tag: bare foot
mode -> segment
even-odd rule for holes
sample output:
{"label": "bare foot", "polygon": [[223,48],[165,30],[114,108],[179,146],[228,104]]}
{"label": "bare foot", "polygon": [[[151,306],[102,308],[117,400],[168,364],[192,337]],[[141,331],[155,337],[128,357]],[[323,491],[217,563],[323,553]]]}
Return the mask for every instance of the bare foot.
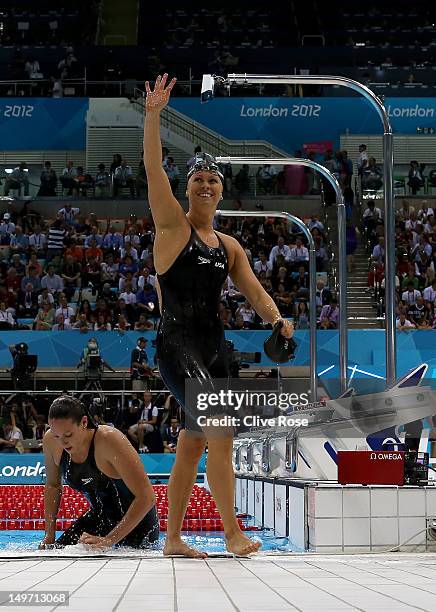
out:
{"label": "bare foot", "polygon": [[164,546],[163,555],[166,556],[181,556],[191,558],[204,558],[208,556],[207,553],[198,550],[189,546],[181,539],[176,539],[170,541],[167,539]]}
{"label": "bare foot", "polygon": [[238,556],[246,556],[257,552],[261,547],[261,542],[256,542],[252,540],[246,536],[241,532],[237,532],[230,537],[226,537],[227,550],[232,553]]}

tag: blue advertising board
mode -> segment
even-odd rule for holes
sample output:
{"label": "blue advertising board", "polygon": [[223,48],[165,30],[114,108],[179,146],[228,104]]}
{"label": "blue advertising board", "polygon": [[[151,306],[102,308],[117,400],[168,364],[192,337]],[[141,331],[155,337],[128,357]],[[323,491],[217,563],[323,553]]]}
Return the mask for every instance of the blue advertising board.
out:
{"label": "blue advertising board", "polygon": [[[45,474],[44,455],[39,453],[31,454],[20,454],[0,453],[0,485],[33,484],[43,484],[45,481]],[[155,476],[166,476],[170,474],[175,460],[175,454],[166,453],[158,454],[141,455],[140,458],[144,466],[145,470],[151,477]],[[206,455],[203,455],[198,466],[198,474],[205,473]]]}
{"label": "blue advertising board", "polygon": [[42,98],[12,98],[0,98],[0,149],[4,151],[59,150],[86,150],[86,115],[89,105],[89,98],[68,98],[64,99]]}
{"label": "blue advertising board", "polygon": [[[242,140],[265,140],[289,153],[302,148],[304,143],[331,140],[336,149],[339,145],[339,136],[347,131],[351,134],[382,134],[382,126],[378,115],[370,104],[362,97],[335,98],[321,97],[315,98],[263,97],[250,98],[232,97],[216,98],[208,104],[200,104],[196,98],[171,98],[171,107],[229,139]],[[386,98],[385,105],[395,133],[408,134],[416,134],[416,128],[423,125],[427,127],[436,125],[436,98]]]}

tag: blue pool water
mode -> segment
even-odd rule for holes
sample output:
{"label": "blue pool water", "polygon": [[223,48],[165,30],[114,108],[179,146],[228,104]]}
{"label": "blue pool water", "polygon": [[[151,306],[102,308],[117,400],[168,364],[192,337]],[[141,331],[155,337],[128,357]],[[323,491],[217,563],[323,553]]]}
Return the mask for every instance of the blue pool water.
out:
{"label": "blue pool water", "polygon": [[[21,552],[27,551],[30,553],[38,550],[38,546],[44,536],[44,531],[38,531],[10,530],[10,531],[0,531],[0,556],[2,551],[10,553],[14,551]],[[184,532],[183,539],[191,546],[209,553],[222,553],[226,552],[224,537],[222,532],[204,532],[194,533]],[[259,531],[246,532],[248,536],[262,541],[262,551],[291,551],[292,549],[289,545],[288,538],[276,537],[272,531],[265,530]],[[161,532],[160,537],[155,549],[157,553],[162,550],[165,534]],[[76,547],[67,547],[73,552]],[[125,548],[126,552],[134,550]],[[60,550],[56,552],[62,554]],[[57,535],[61,535],[61,531]]]}

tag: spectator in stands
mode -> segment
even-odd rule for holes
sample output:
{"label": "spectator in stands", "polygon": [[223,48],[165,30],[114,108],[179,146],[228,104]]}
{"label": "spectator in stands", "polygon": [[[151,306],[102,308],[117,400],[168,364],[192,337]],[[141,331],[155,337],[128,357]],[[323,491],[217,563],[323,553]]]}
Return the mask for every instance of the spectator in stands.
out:
{"label": "spectator in stands", "polygon": [[7,305],[3,300],[0,304],[0,330],[6,330],[11,329],[15,327],[16,323],[13,317],[10,309]]}
{"label": "spectator in stands", "polygon": [[41,228],[37,225],[34,229],[33,233],[29,237],[29,246],[31,251],[35,253],[37,257],[44,257],[46,249],[47,241],[45,234],[41,233]]}
{"label": "spectator in stands", "polygon": [[88,189],[94,189],[94,179],[89,173],[85,173],[83,166],[78,166],[76,175],[74,179],[76,183],[77,187],[77,194],[80,195],[86,196]]}
{"label": "spectator in stands", "polygon": [[122,158],[122,156],[118,153],[117,153],[113,155],[113,160],[110,166],[110,174],[112,175],[114,174],[116,169],[121,166]]}
{"label": "spectator in stands", "polygon": [[72,324],[74,320],[74,315],[71,316],[71,320],[65,320],[62,314],[59,314],[55,316],[55,323],[52,327],[52,331],[62,331],[71,330],[72,328]]}
{"label": "spectator in stands", "polygon": [[18,316],[24,318],[35,318],[38,308],[38,292],[33,286],[31,282],[29,282],[24,285],[24,287],[19,293],[17,307]]}
{"label": "spectator in stands", "polygon": [[374,246],[371,257],[373,261],[379,262],[379,263],[384,261],[385,253],[385,244],[384,237],[380,236],[378,240],[378,243]]}
{"label": "spectator in stands", "polygon": [[117,252],[123,247],[123,237],[121,233],[117,231],[115,225],[109,225],[108,231],[103,240],[102,247],[105,250],[111,250]]}
{"label": "spectator in stands", "polygon": [[433,209],[428,206],[428,203],[426,199],[421,202],[421,206],[417,214],[418,219],[425,223],[428,219],[429,217],[434,215],[434,213]]}
{"label": "spectator in stands", "polygon": [[64,291],[68,299],[72,298],[76,290],[81,288],[81,279],[82,267],[80,263],[76,261],[72,255],[67,255],[64,260],[62,266],[61,275],[64,285]]}
{"label": "spectator in stands", "polygon": [[71,202],[67,202],[58,212],[58,214],[63,220],[67,225],[73,226],[77,224],[77,219],[80,213],[80,209],[77,207],[72,207]]}
{"label": "spectator in stands", "polygon": [[182,429],[180,425],[179,421],[176,417],[172,417],[169,426],[165,428],[163,436],[163,440],[164,450],[165,453],[175,453],[177,448],[177,444],[179,435]]}
{"label": "spectator in stands", "polygon": [[110,286],[114,287],[118,286],[119,268],[119,264],[114,262],[114,257],[112,253],[108,253],[105,258],[105,260],[101,265],[101,281],[106,284]]}
{"label": "spectator in stands", "polygon": [[3,425],[3,437],[0,438],[0,452],[5,453],[16,453],[23,452],[22,442],[23,438],[22,431],[15,425],[15,421],[12,412],[10,417],[6,419]]}
{"label": "spectator in stands", "polygon": [[406,318],[406,313],[404,312],[400,312],[399,317],[397,317],[396,322],[396,329],[399,331],[407,331],[411,329],[415,329],[416,325]]}
{"label": "spectator in stands", "polygon": [[92,233],[85,241],[85,246],[88,248],[85,248],[85,260],[88,262],[91,258],[96,261],[100,264],[103,260],[103,250],[99,247],[95,238]]}
{"label": "spectator in stands", "polygon": [[363,170],[366,166],[367,166],[369,157],[368,154],[367,149],[367,145],[363,144],[361,144],[358,148],[359,153],[357,165],[358,171],[359,176],[362,176]]}
{"label": "spectator in stands", "polygon": [[40,178],[40,185],[38,193],[38,197],[49,197],[56,196],[57,176],[55,170],[51,166],[51,162],[47,160],[44,164],[44,169],[41,173]]}
{"label": "spectator in stands", "polygon": [[76,167],[75,169],[73,160],[69,160],[66,165],[60,177],[60,181],[63,189],[68,189],[68,195],[73,195],[73,190],[77,192],[77,184],[75,180],[77,173]]}
{"label": "spectator in stands", "polygon": [[148,185],[145,167],[143,159],[143,154],[140,160],[136,177],[136,193],[138,197],[141,197],[141,192],[144,191],[144,197],[147,197],[148,189]]}
{"label": "spectator in stands", "polygon": [[46,331],[51,330],[55,320],[54,309],[52,303],[45,301],[42,305],[38,312],[34,322],[34,330],[40,331],[38,330]]}
{"label": "spectator in stands", "polygon": [[424,289],[423,294],[424,299],[428,308],[433,308],[436,304],[436,279],[433,279],[432,283]]}
{"label": "spectator in stands", "polygon": [[154,325],[151,321],[147,320],[146,315],[140,313],[138,321],[136,322],[134,326],[134,330],[140,332],[145,332],[154,329]]}
{"label": "spectator in stands", "polygon": [[90,255],[87,258],[84,269],[83,278],[83,286],[87,285],[92,289],[98,289],[101,283],[101,265],[97,259],[94,256]]}
{"label": "spectator in stands", "polygon": [[29,267],[28,272],[25,276],[22,277],[21,282],[21,288],[20,286],[21,291],[29,290],[27,288],[28,284],[33,288],[30,290],[36,293],[40,291],[41,287],[41,281],[34,267]]}
{"label": "spectator in stands", "polygon": [[295,320],[295,329],[309,329],[310,325],[308,307],[306,301],[302,300],[298,302],[296,307]]}
{"label": "spectator in stands", "polygon": [[149,382],[152,372],[148,364],[148,357],[146,351],[147,339],[142,336],[137,341],[137,345],[131,354],[131,367],[130,365],[131,374],[132,390],[144,390],[148,389]]}
{"label": "spectator in stands", "polygon": [[75,308],[69,305],[66,297],[60,297],[59,303],[59,307],[55,311],[55,316],[57,321],[59,316],[62,316],[63,321],[69,324],[71,318],[75,317]]}
{"label": "spectator in stands", "polygon": [[363,223],[366,229],[368,235],[375,231],[377,224],[381,221],[382,217],[381,209],[375,206],[375,200],[368,200],[367,207],[364,211],[362,217]]}
{"label": "spectator in stands", "polygon": [[87,248],[92,246],[92,241],[94,241],[99,248],[101,248],[103,244],[103,238],[99,231],[98,224],[96,223],[91,226],[91,230],[88,236],[86,237],[85,242],[85,247]]}
{"label": "spectator in stands", "polygon": [[250,188],[250,166],[245,163],[235,176],[235,188],[239,196],[242,196],[248,192]]}
{"label": "spectator in stands", "polygon": [[291,293],[287,291],[283,283],[279,283],[278,286],[277,291],[273,293],[273,298],[277,306],[282,317],[288,317],[292,316],[293,312],[292,311],[293,297]]}
{"label": "spectator in stands", "polygon": [[288,260],[291,264],[294,269],[298,266],[302,264],[307,265],[309,260],[309,253],[307,247],[303,243],[302,238],[298,236],[296,239],[295,246],[290,249]]}
{"label": "spectator in stands", "polygon": [[79,76],[79,64],[77,59],[72,51],[66,53],[66,57],[59,62],[58,67],[59,75],[61,79],[70,79]]}
{"label": "spectator in stands", "polygon": [[26,61],[24,68],[27,78],[31,80],[36,79],[43,79],[44,75],[41,72],[39,62],[35,58],[31,58]]}
{"label": "spectator in stands", "polygon": [[271,276],[273,267],[270,261],[269,262],[264,251],[260,251],[259,254],[259,259],[255,262],[254,267],[254,271],[258,276],[261,272],[265,272],[266,276],[269,277]]}
{"label": "spectator in stands", "polygon": [[112,327],[110,322],[108,321],[107,320],[103,314],[98,314],[98,315],[94,317],[96,321],[93,327],[94,331],[111,331]]}
{"label": "spectator in stands", "polygon": [[10,253],[23,253],[28,251],[29,243],[29,237],[23,233],[22,227],[16,224],[15,232],[11,235],[10,244]]}
{"label": "spectator in stands", "polygon": [[0,229],[1,245],[8,245],[10,242],[11,236],[15,231],[15,224],[11,220],[11,216],[9,212],[4,212],[2,221],[0,225]]}
{"label": "spectator in stands", "polygon": [[421,292],[417,289],[414,288],[414,283],[411,281],[407,281],[407,289],[403,292],[401,296],[401,300],[409,307],[411,306],[415,306],[418,297],[421,297]]}
{"label": "spectator in stands", "polygon": [[155,289],[147,282],[142,289],[136,295],[136,303],[137,311],[143,314],[147,317],[154,316],[154,317],[159,314],[157,293]]}
{"label": "spectator in stands", "polygon": [[135,185],[133,177],[133,173],[131,167],[127,163],[127,162],[124,158],[121,162],[120,166],[117,167],[114,174],[113,183],[113,193],[114,197],[117,197],[120,188],[129,188],[132,198],[135,194],[134,191]]}
{"label": "spectator in stands", "polygon": [[362,180],[362,188],[368,190],[377,190],[381,188],[383,183],[382,176],[382,171],[380,167],[377,163],[375,157],[370,157],[365,167],[363,168],[361,182]]}
{"label": "spectator in stands", "polygon": [[9,174],[5,181],[4,195],[8,197],[10,189],[17,190],[20,196],[21,194],[21,188],[24,187],[24,196],[29,196],[29,182],[27,166],[26,162],[21,162],[18,166],[14,168],[11,174]]}
{"label": "spectator in stands", "polygon": [[110,174],[106,171],[104,163],[100,163],[94,180],[94,184],[96,189],[96,197],[108,197],[110,192]]}
{"label": "spectator in stands", "polygon": [[336,299],[331,299],[330,304],[322,307],[320,315],[319,323],[320,329],[336,329],[338,324],[339,316],[339,310]]}
{"label": "spectator in stands", "polygon": [[272,248],[269,257],[269,262],[273,268],[274,267],[278,255],[282,254],[286,261],[290,261],[291,255],[291,250],[288,245],[286,245],[283,237],[279,237],[277,241],[277,245]]}
{"label": "spectator in stands", "polygon": [[410,161],[410,166],[408,174],[408,185],[411,189],[412,195],[416,195],[419,190],[423,187],[424,183],[422,172],[422,166],[415,160]]}
{"label": "spectator in stands", "polygon": [[64,288],[62,278],[57,274],[55,274],[55,270],[53,265],[49,264],[47,268],[47,274],[41,278],[41,289],[47,289],[53,296],[57,293],[62,292]]}
{"label": "spectator in stands", "polygon": [[145,436],[154,432],[157,426],[157,422],[159,413],[157,406],[153,405],[151,392],[145,391],[143,397],[143,401],[138,421],[130,426],[128,430],[128,434],[138,448],[139,453],[150,452],[144,442]]}
{"label": "spectator in stands", "polygon": [[431,312],[425,304],[424,297],[418,296],[416,299],[416,303],[408,309],[408,317],[411,322],[415,324],[417,329],[430,329],[430,318]]}
{"label": "spectator in stands", "polygon": [[57,214],[55,220],[50,227],[48,233],[47,256],[48,262],[52,259],[57,255],[62,255],[64,248],[64,241],[67,235],[67,232],[64,226],[64,222],[61,215]]}
{"label": "spectator in stands", "polygon": [[316,272],[325,272],[328,265],[329,259],[326,249],[323,245],[322,240],[320,236],[315,236],[315,246],[316,268]]}
{"label": "spectator in stands", "polygon": [[266,194],[270,194],[274,192],[277,178],[277,172],[275,168],[269,164],[265,164],[259,168],[256,174],[256,179],[258,187]]}
{"label": "spectator in stands", "polygon": [[174,195],[176,194],[178,186],[180,181],[179,177],[180,175],[179,170],[177,166],[174,161],[174,157],[168,157],[167,162],[164,168],[170,183],[171,189]]}

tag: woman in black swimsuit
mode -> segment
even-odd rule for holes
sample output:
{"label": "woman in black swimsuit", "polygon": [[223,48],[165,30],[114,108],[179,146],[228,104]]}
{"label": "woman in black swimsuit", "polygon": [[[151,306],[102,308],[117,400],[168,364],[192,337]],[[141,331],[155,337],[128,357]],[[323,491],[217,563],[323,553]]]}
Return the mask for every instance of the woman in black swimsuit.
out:
{"label": "woman in black swimsuit", "polygon": [[[159,538],[159,526],[153,489],[137,453],[124,435],[117,429],[104,425],[96,426],[79,400],[64,395],[52,402],[49,413],[49,429],[44,436],[43,443],[46,470],[45,501],[45,536],[39,548],[50,545],[63,546],[81,543],[100,548],[116,544],[138,548],[147,547]],[[70,487],[83,493],[90,505],[90,509],[81,516],[56,540],[56,518],[62,493],[61,477]]]}
{"label": "woman in black swimsuit", "polygon": [[[214,231],[212,223],[218,203],[222,198],[223,177],[212,157],[206,155],[196,161],[188,174],[187,194],[189,201],[189,211],[186,215],[179,203],[174,197],[166,174],[162,166],[162,147],[160,137],[160,112],[167,104],[175,78],[166,87],[167,75],[157,77],[153,92],[147,82],[146,113],[144,135],[144,161],[147,175],[149,201],[156,229],[154,248],[154,260],[157,273],[162,315],[157,341],[158,364],[163,380],[185,411],[185,417],[194,417],[192,406],[187,405],[185,397],[185,379],[195,379],[201,382],[206,391],[213,389],[213,378],[225,378],[228,374],[223,330],[218,312],[221,289],[228,274],[264,320],[273,324],[282,320],[279,312],[271,297],[266,293],[253,273],[243,248],[234,238]],[[234,512],[234,475],[232,463],[233,436],[230,429],[218,435],[210,428],[196,427],[195,418],[190,418],[186,429],[179,436],[176,457],[168,487],[169,510],[167,535],[164,554],[197,557],[206,555],[189,547],[180,536],[183,519],[197,473],[197,464],[208,443],[207,475],[209,484],[223,522],[228,551],[241,555],[255,552],[260,545],[242,534]],[[291,337],[293,332],[292,323],[284,320],[281,332],[284,337]]]}

